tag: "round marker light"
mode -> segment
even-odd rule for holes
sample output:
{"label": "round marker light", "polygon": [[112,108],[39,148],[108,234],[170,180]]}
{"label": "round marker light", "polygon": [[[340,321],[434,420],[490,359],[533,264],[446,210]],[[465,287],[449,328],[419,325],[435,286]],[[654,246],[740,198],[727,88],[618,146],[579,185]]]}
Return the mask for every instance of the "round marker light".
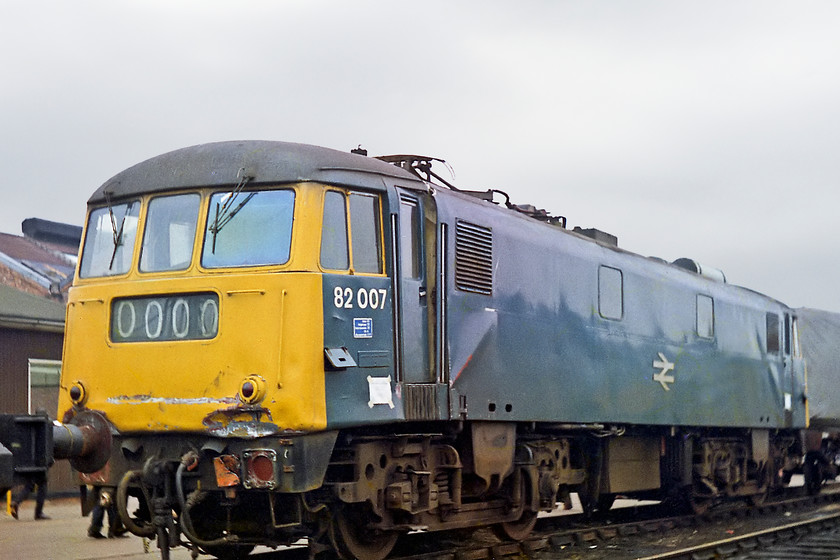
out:
{"label": "round marker light", "polygon": [[256,388],[253,383],[254,382],[250,381],[245,381],[242,385],[241,389],[241,393],[245,400],[249,400],[254,396],[252,395],[256,392]]}
{"label": "round marker light", "polygon": [[69,389],[69,395],[71,400],[74,404],[79,405],[83,404],[86,399],[86,391],[84,387],[80,381],[76,381]]}
{"label": "round marker light", "polygon": [[259,402],[264,399],[266,391],[266,385],[264,379],[256,375],[251,375],[244,379],[241,384],[239,390],[239,395],[242,401],[248,404],[254,404]]}

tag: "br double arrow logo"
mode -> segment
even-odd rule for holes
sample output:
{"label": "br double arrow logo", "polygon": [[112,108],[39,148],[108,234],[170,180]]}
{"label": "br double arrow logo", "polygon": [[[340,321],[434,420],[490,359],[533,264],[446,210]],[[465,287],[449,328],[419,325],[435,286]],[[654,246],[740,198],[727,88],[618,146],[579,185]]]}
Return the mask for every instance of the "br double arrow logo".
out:
{"label": "br double arrow logo", "polygon": [[659,359],[653,361],[653,367],[660,370],[659,372],[653,375],[653,380],[660,383],[665,391],[669,391],[670,389],[669,383],[674,383],[675,379],[673,375],[668,375],[669,372],[674,370],[675,364],[668,361],[663,353],[659,352],[658,355]]}

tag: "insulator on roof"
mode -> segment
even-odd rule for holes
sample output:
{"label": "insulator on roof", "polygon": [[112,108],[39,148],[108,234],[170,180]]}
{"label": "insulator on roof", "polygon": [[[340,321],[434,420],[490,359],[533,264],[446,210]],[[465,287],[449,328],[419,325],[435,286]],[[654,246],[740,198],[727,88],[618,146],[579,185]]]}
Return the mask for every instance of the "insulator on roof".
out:
{"label": "insulator on roof", "polygon": [[690,258],[680,258],[671,263],[674,265],[697,274],[706,278],[722,283],[726,283],[726,278],[724,273],[719,269],[704,265]]}

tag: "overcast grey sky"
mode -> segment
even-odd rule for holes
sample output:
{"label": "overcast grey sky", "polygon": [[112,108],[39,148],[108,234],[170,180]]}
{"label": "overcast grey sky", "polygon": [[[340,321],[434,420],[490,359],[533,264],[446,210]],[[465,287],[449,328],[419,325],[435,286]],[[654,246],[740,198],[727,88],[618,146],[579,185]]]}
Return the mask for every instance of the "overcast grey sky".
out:
{"label": "overcast grey sky", "polygon": [[0,170],[0,231],[19,234],[21,220],[33,216],[82,225],[87,197],[113,174],[151,156],[188,145],[230,139],[268,139],[310,143],[348,151],[360,144],[373,154],[418,153],[444,158],[454,167],[456,184],[463,188],[505,190],[517,203],[529,203],[568,217],[570,226],[596,227],[615,234],[625,249],[670,260],[685,256],[724,270],[730,282],[756,289],[790,304],[840,311],[840,220],[836,219],[840,206],[840,3],[832,1],[532,1],[406,2],[384,1],[78,1],[0,0]]}

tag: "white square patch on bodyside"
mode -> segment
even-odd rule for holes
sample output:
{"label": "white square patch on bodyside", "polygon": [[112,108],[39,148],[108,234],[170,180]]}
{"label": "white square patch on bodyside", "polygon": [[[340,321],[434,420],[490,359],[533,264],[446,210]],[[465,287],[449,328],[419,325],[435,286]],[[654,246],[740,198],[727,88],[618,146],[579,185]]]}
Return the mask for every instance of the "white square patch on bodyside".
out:
{"label": "white square patch on bodyside", "polygon": [[390,408],[394,409],[391,387],[391,377],[377,377],[367,376],[369,387],[369,400],[368,404],[371,409],[376,405],[383,405],[387,404]]}

